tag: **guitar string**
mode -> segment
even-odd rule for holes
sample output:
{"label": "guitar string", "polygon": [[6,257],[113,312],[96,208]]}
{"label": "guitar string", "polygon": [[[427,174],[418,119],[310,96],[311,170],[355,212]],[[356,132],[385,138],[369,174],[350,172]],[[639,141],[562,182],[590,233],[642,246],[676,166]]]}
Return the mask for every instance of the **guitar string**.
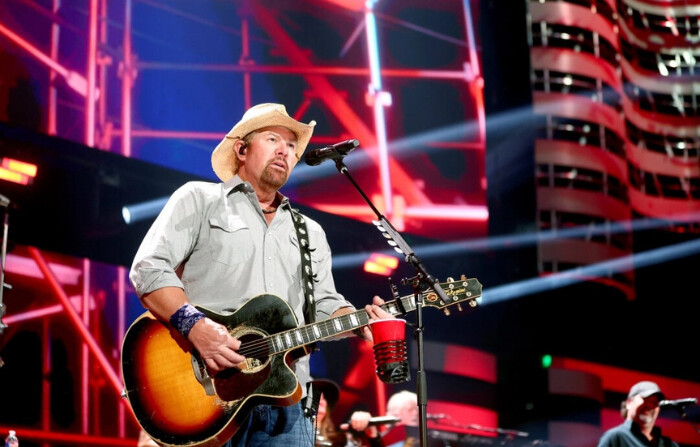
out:
{"label": "guitar string", "polygon": [[[282,350],[286,350],[312,343],[313,342],[304,340],[303,336],[310,340],[314,325],[318,327],[320,333],[326,332],[326,336],[321,338],[329,337],[343,332],[347,332],[358,328],[367,324],[367,321],[360,321],[361,325],[353,326],[350,316],[354,315],[361,319],[365,319],[368,315],[364,314],[360,311],[316,323],[306,326],[285,331],[245,343],[238,352],[247,357],[263,356],[270,355],[270,343],[273,336],[284,337],[284,334],[288,334],[289,338],[293,340],[292,347]],[[406,296],[382,305],[385,310],[390,311],[390,306],[397,301],[406,299],[412,296]],[[302,333],[302,343],[298,344],[291,334],[295,331]],[[331,331],[334,327],[333,321],[339,321],[341,325],[342,330],[338,331]],[[406,309],[406,302],[401,305]],[[279,352],[275,350],[272,354]],[[282,346],[287,346],[284,342]],[[412,308],[407,310],[413,310]]]}
{"label": "guitar string", "polygon": [[[361,312],[353,312],[355,313],[340,316],[333,319],[298,328],[292,329],[268,336],[246,343],[238,352],[247,357],[266,356],[312,343],[313,342],[304,340],[303,336],[310,340],[314,325],[318,327],[320,332],[325,328],[326,338],[343,332],[347,332],[367,324],[363,320],[359,326],[353,326],[351,320],[351,315],[355,315],[361,318],[368,315]],[[282,344],[287,349],[270,351],[270,343],[273,336],[282,337],[287,333],[290,339],[296,340],[291,334],[295,331],[302,333],[302,342],[298,344],[293,340],[292,347],[287,347],[283,340]],[[382,305],[384,309],[391,312],[390,306],[397,301],[401,301],[402,305],[406,310],[410,311],[414,310],[411,301],[403,302],[413,296],[406,296]],[[340,321],[342,330],[338,331],[334,330],[333,321]],[[425,299],[426,292],[421,292]]]}
{"label": "guitar string", "polygon": [[[366,325],[368,321],[368,314],[359,311],[344,315],[335,318],[273,334],[245,343],[241,347],[238,352],[247,357],[260,357],[267,356],[313,343],[312,338],[313,334],[315,337],[314,341],[344,332],[350,331]],[[380,307],[391,313],[391,305],[400,301],[402,309],[408,311],[414,310],[413,302],[409,299],[413,295],[408,295],[386,303]],[[272,337],[279,337],[281,346],[285,348],[278,351]],[[353,315],[363,320],[356,327],[350,320]],[[314,334],[314,326],[317,328],[320,334],[326,333],[326,335],[319,337]],[[298,338],[292,335],[296,331],[300,334],[302,339],[301,343],[298,342]],[[334,326],[335,321],[339,322],[341,326],[341,330],[336,330]],[[289,343],[285,343],[285,333],[291,342],[292,347],[287,347]],[[425,300],[428,291],[424,291],[421,294]],[[455,302],[449,304],[456,304]]]}
{"label": "guitar string", "polygon": [[[259,355],[270,355],[270,340],[275,336],[284,337],[284,334],[288,334],[293,346],[289,349],[311,343],[310,339],[313,332],[312,326],[316,326],[319,330],[322,336],[316,338],[318,339],[332,336],[343,332],[347,332],[365,325],[366,323],[354,327],[351,322],[350,313],[330,320],[326,320],[315,324],[285,331],[245,343],[238,352],[247,357]],[[290,335],[295,331],[301,332],[302,338],[302,344],[297,344],[297,338]],[[334,329],[333,321],[339,321],[342,328],[340,331]],[[355,314],[362,318],[361,313]],[[324,332],[327,335],[323,336]],[[274,353],[282,351],[275,351]]]}
{"label": "guitar string", "polygon": [[[351,314],[343,315],[330,320],[326,320],[303,327],[292,329],[268,336],[246,343],[238,352],[245,356],[249,357],[258,355],[261,356],[270,354],[270,342],[273,336],[284,337],[284,334],[288,334],[289,338],[293,340],[291,347],[286,350],[312,343],[312,341],[306,341],[303,336],[306,335],[306,339],[311,339],[310,335],[313,334],[313,326],[316,326],[321,334],[325,333],[326,335],[316,339],[328,337],[344,332],[350,331],[362,326],[366,325],[369,319],[367,314],[359,311]],[[295,331],[302,333],[302,343],[297,344],[296,338],[291,335]],[[351,321],[352,314],[361,320],[360,325],[354,326]],[[334,329],[334,321],[339,321],[342,329],[339,331]],[[393,302],[386,303],[382,306],[387,312],[389,307]],[[287,347],[283,340],[283,346]],[[282,351],[276,351],[272,354]]]}
{"label": "guitar string", "polygon": [[[347,332],[367,324],[368,323],[364,320],[368,316],[359,311],[353,313],[344,315],[328,320],[266,336],[256,340],[245,343],[238,352],[247,357],[257,357],[267,356],[312,343],[313,327],[316,326],[321,335],[324,331],[326,336],[316,337],[314,341],[344,332]],[[391,305],[397,302],[401,302],[401,306],[408,311],[412,311],[414,307],[411,300],[405,301],[412,296],[408,295],[385,304],[381,307],[390,312],[391,312]],[[285,349],[279,350],[276,348],[273,339],[275,336],[281,339],[281,344]],[[353,325],[351,319],[353,315],[363,319],[358,326]],[[296,331],[301,335],[302,340],[298,343],[298,338],[291,335]],[[340,322],[341,330],[335,330],[334,323],[336,321]],[[289,343],[285,343],[285,333],[292,342],[289,348]],[[427,292],[421,292],[424,299]]]}
{"label": "guitar string", "polygon": [[[368,315],[359,311],[351,314],[344,315],[328,320],[274,334],[246,343],[238,352],[247,357],[266,356],[312,343],[310,335],[313,333],[313,326],[318,327],[320,332],[324,328],[327,335],[324,337],[318,337],[316,340],[352,330],[362,326],[366,325],[367,321],[362,321],[360,325],[354,326],[350,320],[352,315],[364,318]],[[409,311],[414,310],[412,303],[409,299],[412,295],[409,295],[384,304],[381,307],[391,312],[390,306],[395,302],[400,301],[403,308]],[[278,350],[274,349],[270,350],[273,337],[282,337],[282,345],[286,349]],[[291,334],[296,331],[302,335],[302,342],[298,343],[295,338]],[[284,340],[284,334],[287,334],[292,342],[292,346],[288,347]],[[334,329],[333,321],[339,321],[341,325],[342,330],[338,331]],[[420,293],[426,298],[427,290]],[[304,333],[308,340],[304,340]],[[350,327],[346,328],[346,323]]]}

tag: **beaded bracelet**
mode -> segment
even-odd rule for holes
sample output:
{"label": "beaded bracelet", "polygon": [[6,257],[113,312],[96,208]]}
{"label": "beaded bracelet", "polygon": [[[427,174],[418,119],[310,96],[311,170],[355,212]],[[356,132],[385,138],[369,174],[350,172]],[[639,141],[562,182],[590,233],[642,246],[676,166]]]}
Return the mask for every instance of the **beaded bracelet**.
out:
{"label": "beaded bracelet", "polygon": [[205,317],[205,314],[197,310],[193,305],[188,303],[180,307],[170,318],[170,324],[182,335],[186,338],[196,322]]}

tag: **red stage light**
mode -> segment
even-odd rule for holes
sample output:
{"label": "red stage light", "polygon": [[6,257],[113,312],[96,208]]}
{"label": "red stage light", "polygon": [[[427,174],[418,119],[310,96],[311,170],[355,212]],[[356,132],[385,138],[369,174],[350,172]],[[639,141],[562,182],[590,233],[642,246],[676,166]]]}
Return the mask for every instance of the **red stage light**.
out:
{"label": "red stage light", "polygon": [[394,257],[376,253],[372,253],[370,257],[364,264],[364,271],[389,277],[398,265],[399,260]]}
{"label": "red stage light", "polygon": [[0,171],[0,179],[5,180],[24,185],[31,184],[36,176],[38,170],[37,165],[5,157],[1,158]]}

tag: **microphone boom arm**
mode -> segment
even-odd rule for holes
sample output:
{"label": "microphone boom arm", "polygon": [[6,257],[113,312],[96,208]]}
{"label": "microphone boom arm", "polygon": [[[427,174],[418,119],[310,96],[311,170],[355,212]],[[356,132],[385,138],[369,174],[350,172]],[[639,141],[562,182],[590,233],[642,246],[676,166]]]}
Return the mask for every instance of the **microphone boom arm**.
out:
{"label": "microphone boom arm", "polygon": [[355,181],[353,177],[349,174],[347,167],[343,162],[342,157],[335,160],[336,167],[340,173],[345,175],[348,179],[358,191],[377,217],[378,220],[373,222],[380,232],[382,232],[388,243],[398,252],[405,256],[405,261],[415,267],[420,278],[426,282],[444,302],[449,302],[449,299],[440,285],[438,280],[428,273],[422,262],[401,235],[386,218],[375,206]]}
{"label": "microphone boom arm", "polygon": [[419,289],[419,281],[426,282],[433,291],[446,303],[450,301],[436,279],[428,273],[425,267],[413,250],[388,220],[378,210],[349,173],[347,167],[343,162],[343,157],[335,158],[335,165],[339,172],[347,177],[375,214],[378,220],[374,224],[394,249],[405,256],[405,261],[414,267],[417,272],[416,279],[420,281],[410,280],[413,286],[416,303],[416,322],[414,331],[417,349],[417,362],[416,387],[417,403],[419,411],[419,424],[420,446],[428,446],[427,415],[427,381],[424,368],[423,341],[423,333],[424,329],[422,312],[423,296]]}

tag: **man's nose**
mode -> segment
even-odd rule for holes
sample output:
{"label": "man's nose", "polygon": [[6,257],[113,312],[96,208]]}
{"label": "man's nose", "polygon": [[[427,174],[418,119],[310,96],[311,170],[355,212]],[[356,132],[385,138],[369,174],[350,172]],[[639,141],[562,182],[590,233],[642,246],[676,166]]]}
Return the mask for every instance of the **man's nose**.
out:
{"label": "man's nose", "polygon": [[286,157],[291,149],[287,141],[283,139],[282,138],[277,146],[275,153],[278,154],[282,155]]}

